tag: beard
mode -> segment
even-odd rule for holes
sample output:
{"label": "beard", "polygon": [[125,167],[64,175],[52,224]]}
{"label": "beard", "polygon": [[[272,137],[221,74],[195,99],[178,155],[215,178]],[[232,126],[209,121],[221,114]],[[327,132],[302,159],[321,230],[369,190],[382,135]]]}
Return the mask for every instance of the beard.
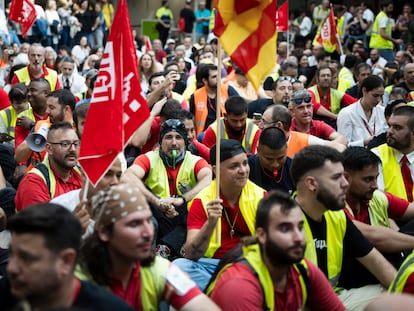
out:
{"label": "beard", "polygon": [[407,135],[403,137],[404,138],[398,141],[395,138],[391,137],[387,134],[387,136],[386,140],[388,145],[393,148],[397,150],[400,150],[405,149],[410,146],[410,134],[408,133]]}
{"label": "beard", "polygon": [[[283,265],[288,265],[300,262],[303,259],[306,246],[306,244],[300,243],[292,247],[285,249],[281,247],[274,241],[270,239],[269,234],[264,245],[264,250],[268,257],[272,265],[276,266]],[[290,254],[289,251],[293,252],[292,248],[298,248],[295,254]]]}
{"label": "beard", "polygon": [[329,190],[325,188],[321,188],[318,192],[316,197],[318,201],[324,205],[328,210],[336,211],[341,210],[345,207],[345,201],[338,198],[335,198]]}

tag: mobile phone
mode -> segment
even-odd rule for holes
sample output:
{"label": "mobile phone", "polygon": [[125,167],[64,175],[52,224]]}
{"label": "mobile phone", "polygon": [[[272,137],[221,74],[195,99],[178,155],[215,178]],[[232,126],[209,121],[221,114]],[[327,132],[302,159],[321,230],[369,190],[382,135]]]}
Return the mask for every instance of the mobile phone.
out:
{"label": "mobile phone", "polygon": [[182,81],[186,80],[185,79],[185,72],[179,72],[181,82]]}
{"label": "mobile phone", "polygon": [[14,140],[14,137],[13,137],[6,133],[0,133],[0,142],[8,142]]}
{"label": "mobile phone", "polygon": [[261,120],[262,118],[262,114],[260,113],[253,113],[253,119],[257,120]]}

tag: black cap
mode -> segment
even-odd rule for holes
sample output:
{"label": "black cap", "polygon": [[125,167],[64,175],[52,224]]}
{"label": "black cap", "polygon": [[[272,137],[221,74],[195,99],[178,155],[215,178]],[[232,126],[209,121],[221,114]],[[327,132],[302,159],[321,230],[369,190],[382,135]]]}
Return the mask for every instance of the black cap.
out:
{"label": "black cap", "polygon": [[188,143],[188,141],[187,132],[185,126],[180,120],[176,119],[168,119],[167,121],[163,122],[160,129],[159,144],[161,145],[162,140],[166,133],[171,132],[169,131],[174,131],[180,134],[183,138],[187,147]]}
{"label": "black cap", "polygon": [[[221,139],[220,144],[220,162],[222,162],[239,154],[244,153],[245,153],[245,151],[243,147],[239,141],[232,139]],[[215,145],[211,148],[210,153],[210,160],[212,165],[216,165],[216,145]]]}

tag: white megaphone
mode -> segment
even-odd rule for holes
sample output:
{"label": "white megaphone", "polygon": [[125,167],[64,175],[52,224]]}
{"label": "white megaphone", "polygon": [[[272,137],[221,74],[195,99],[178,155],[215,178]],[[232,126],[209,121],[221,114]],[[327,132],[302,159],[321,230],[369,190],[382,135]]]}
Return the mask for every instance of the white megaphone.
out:
{"label": "white megaphone", "polygon": [[49,124],[47,123],[42,123],[36,131],[31,133],[27,136],[26,141],[30,149],[36,152],[40,152],[44,150],[45,148],[47,135],[49,128]]}

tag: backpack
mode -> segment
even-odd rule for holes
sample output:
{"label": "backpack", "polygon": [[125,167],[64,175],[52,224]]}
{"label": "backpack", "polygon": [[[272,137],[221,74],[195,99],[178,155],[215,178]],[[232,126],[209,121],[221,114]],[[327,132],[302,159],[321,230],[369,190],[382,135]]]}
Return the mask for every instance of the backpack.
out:
{"label": "backpack", "polygon": [[178,23],[177,27],[179,32],[184,32],[186,25],[184,17],[181,17],[178,22]]}

